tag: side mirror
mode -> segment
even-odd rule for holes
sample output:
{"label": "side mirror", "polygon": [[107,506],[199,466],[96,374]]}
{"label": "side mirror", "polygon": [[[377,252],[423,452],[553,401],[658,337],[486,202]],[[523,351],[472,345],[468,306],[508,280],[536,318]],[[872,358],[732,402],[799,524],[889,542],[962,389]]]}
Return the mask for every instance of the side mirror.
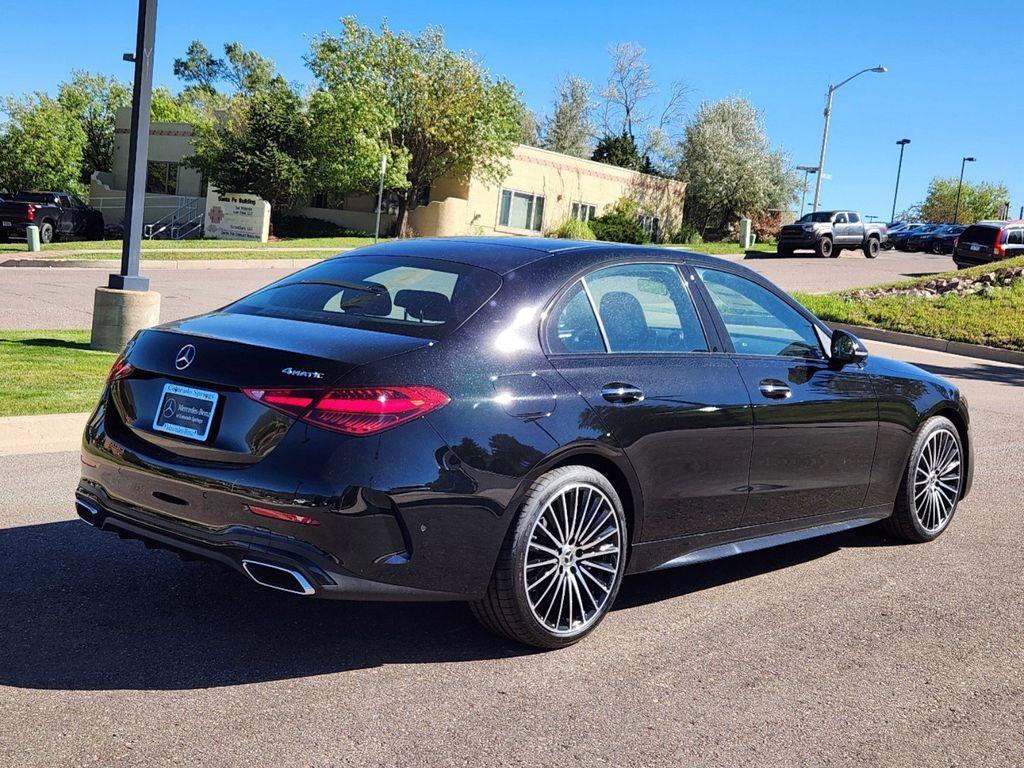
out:
{"label": "side mirror", "polygon": [[865,361],[868,356],[867,349],[857,337],[846,331],[837,329],[833,331],[831,339],[831,350],[830,357],[833,364],[841,366]]}

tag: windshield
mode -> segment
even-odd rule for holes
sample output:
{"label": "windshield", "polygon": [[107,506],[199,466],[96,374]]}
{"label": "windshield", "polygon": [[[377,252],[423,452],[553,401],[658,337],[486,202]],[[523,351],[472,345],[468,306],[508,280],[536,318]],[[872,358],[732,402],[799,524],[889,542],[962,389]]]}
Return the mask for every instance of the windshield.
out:
{"label": "windshield", "polygon": [[830,223],[835,212],[814,212],[805,215],[798,221],[801,223]]}
{"label": "windshield", "polygon": [[501,278],[489,270],[442,261],[398,256],[362,256],[354,255],[331,259],[298,272],[226,307],[225,312],[274,317],[368,329],[440,340],[479,309],[500,288]]}

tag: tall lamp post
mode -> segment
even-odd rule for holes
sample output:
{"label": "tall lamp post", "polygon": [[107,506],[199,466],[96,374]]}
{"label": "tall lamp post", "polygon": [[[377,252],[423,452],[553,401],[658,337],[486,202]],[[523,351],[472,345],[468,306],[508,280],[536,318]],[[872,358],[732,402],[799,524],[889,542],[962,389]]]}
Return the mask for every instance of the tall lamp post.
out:
{"label": "tall lamp post", "polygon": [[804,181],[802,191],[800,215],[803,216],[805,207],[805,202],[807,187],[807,178],[809,174],[813,173],[817,174],[819,168],[812,166],[797,166],[796,170],[804,172]]}
{"label": "tall lamp post", "polygon": [[884,73],[888,70],[880,65],[875,67],[862,70],[847,78],[836,85],[829,86],[824,114],[825,121],[818,168],[812,211],[818,211],[822,178],[824,174],[824,166],[831,111],[834,93],[844,85],[859,76],[867,72]]}
{"label": "tall lamp post", "polygon": [[905,138],[897,141],[897,144],[900,145],[900,151],[897,175],[896,180],[892,212],[890,218],[890,222],[895,221],[895,212],[897,201],[904,149],[907,144],[911,143],[910,139]]}
{"label": "tall lamp post", "polygon": [[952,224],[958,224],[958,216],[964,172],[966,162],[973,162],[977,159],[974,157],[964,157],[962,160],[961,172],[958,185],[955,210]]}
{"label": "tall lamp post", "polygon": [[95,290],[90,346],[95,349],[119,352],[138,330],[154,325],[159,321],[160,295],[149,290],[149,280],[139,274],[147,172],[157,0],[138,0],[138,18],[135,54],[124,54],[123,59],[134,63],[134,72],[127,186],[124,202],[124,227],[120,273],[109,275],[108,285]]}

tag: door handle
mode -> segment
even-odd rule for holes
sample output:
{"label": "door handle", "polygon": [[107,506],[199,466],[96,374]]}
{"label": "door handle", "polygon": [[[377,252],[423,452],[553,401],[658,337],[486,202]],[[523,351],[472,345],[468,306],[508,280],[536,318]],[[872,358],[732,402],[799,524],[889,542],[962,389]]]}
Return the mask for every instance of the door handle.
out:
{"label": "door handle", "polygon": [[642,390],[630,384],[616,383],[612,383],[604,386],[601,391],[602,396],[607,402],[627,404],[638,402],[644,400],[644,394]]}
{"label": "door handle", "polygon": [[759,387],[761,394],[765,397],[771,399],[784,399],[789,398],[792,394],[790,387],[782,381],[775,379],[765,379],[760,382]]}

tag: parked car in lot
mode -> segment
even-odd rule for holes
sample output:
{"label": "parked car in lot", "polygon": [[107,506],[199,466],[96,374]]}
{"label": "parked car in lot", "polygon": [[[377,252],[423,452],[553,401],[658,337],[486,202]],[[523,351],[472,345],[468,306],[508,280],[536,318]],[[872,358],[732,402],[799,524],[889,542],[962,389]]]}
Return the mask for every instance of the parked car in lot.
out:
{"label": "parked car in lot", "polygon": [[883,249],[893,249],[894,239],[900,232],[920,225],[916,223],[904,222],[894,222],[886,225],[887,233],[887,238],[882,244]]}
{"label": "parked car in lot", "polygon": [[691,564],[882,521],[893,536],[928,542],[945,531],[971,485],[973,462],[967,403],[952,384],[911,365],[871,356],[852,334],[832,329],[751,269],[706,255],[655,248],[523,238],[401,240],[364,248],[296,272],[218,311],[141,331],[117,359],[85,431],[76,504],[79,515],[97,528],[226,566],[263,586],[299,595],[343,599],[468,601],[485,627],[521,642],[549,649],[569,645],[592,631],[613,604],[624,575]]}
{"label": "parked car in lot", "polygon": [[0,241],[7,241],[12,237],[25,239],[28,225],[34,224],[38,226],[41,243],[49,243],[63,238],[78,237],[89,239],[102,239],[104,226],[102,214],[89,206],[76,196],[65,192],[17,192],[0,203]]}
{"label": "parked car in lot", "polygon": [[961,225],[947,225],[932,235],[927,249],[936,254],[947,254],[952,253],[956,238],[966,230],[966,225]]}
{"label": "parked car in lot", "polygon": [[930,252],[934,238],[944,232],[952,225],[942,224],[931,224],[922,227],[909,234],[904,243],[902,250],[909,252]]}
{"label": "parked car in lot", "polygon": [[876,258],[883,242],[887,239],[887,229],[883,224],[865,223],[856,211],[818,211],[804,216],[795,223],[782,227],[779,234],[777,251],[780,256],[791,256],[797,250],[814,250],[819,256],[836,257],[845,249],[861,249],[868,258]]}
{"label": "parked car in lot", "polygon": [[970,226],[957,238],[953,251],[953,258],[959,269],[980,264],[1024,255],[1024,220],[1008,222],[979,223]]}

